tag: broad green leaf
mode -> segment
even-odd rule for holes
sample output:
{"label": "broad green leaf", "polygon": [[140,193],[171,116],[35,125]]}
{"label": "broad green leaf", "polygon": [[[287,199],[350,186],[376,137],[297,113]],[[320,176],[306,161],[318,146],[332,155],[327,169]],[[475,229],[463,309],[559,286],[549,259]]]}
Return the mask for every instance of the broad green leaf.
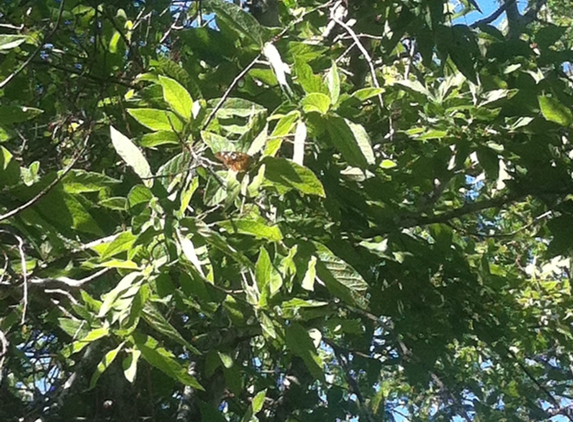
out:
{"label": "broad green leaf", "polygon": [[281,306],[284,310],[285,309],[308,308],[321,307],[328,305],[327,302],[312,300],[306,300],[298,298],[294,298],[290,300],[282,303]]}
{"label": "broad green leaf", "polygon": [[[313,71],[310,65],[305,61],[299,57],[295,55],[294,65],[294,69],[296,76],[296,82],[302,86],[304,90],[307,94],[316,93],[321,93],[327,95],[329,94],[328,88],[324,84],[321,77],[313,74]],[[330,99],[328,100],[329,104],[330,104]]]}
{"label": "broad green leaf", "polygon": [[272,268],[272,264],[269,255],[267,251],[264,247],[261,247],[260,250],[255,269],[255,278],[260,292],[262,292],[270,282]]}
{"label": "broad green leaf", "polygon": [[118,260],[114,259],[114,260],[105,261],[100,264],[101,267],[112,268],[119,268],[123,269],[136,270],[140,269],[139,265],[136,263],[132,261],[126,260]]}
{"label": "broad green leaf", "polygon": [[231,368],[233,365],[233,361],[232,357],[225,353],[218,352],[218,355],[222,363],[225,368]]}
{"label": "broad green leaf", "polygon": [[286,74],[290,73],[290,69],[288,65],[284,63],[279,52],[275,46],[271,43],[266,43],[262,51],[264,56],[267,58],[276,77],[277,82],[290,94],[292,95],[292,90],[288,84]]}
{"label": "broad green leaf", "polygon": [[[98,236],[103,235],[103,232],[96,221],[85,207],[82,201],[80,201],[78,197],[64,192],[60,192],[59,188],[51,191],[49,195],[48,195],[52,201],[60,200],[60,206],[65,206],[67,212],[72,220],[71,227],[81,232],[94,234]],[[56,209],[55,207],[42,210],[42,213],[54,213]],[[62,217],[62,214],[51,215],[51,219],[58,219]],[[47,200],[42,204],[47,206]]]}
{"label": "broad green leaf", "polygon": [[0,37],[0,50],[9,50],[17,47],[21,44],[31,39],[28,35],[14,35],[2,34]]}
{"label": "broad green leaf", "polygon": [[195,378],[188,374],[187,369],[174,359],[172,354],[163,348],[158,346],[158,342],[149,336],[139,333],[134,333],[132,337],[135,345],[147,362],[164,373],[166,375],[184,384],[203,391],[204,389]]}
{"label": "broad green leaf", "polygon": [[129,231],[127,231],[120,234],[110,243],[107,246],[101,253],[101,259],[102,261],[110,258],[122,252],[129,250],[137,238],[138,237]]}
{"label": "broad green leaf", "polygon": [[228,420],[224,417],[222,413],[214,407],[202,401],[199,401],[199,406],[202,419],[203,420],[211,422],[228,422]]}
{"label": "broad green leaf", "polygon": [[37,108],[21,106],[9,105],[0,105],[0,125],[8,125],[17,123],[21,123],[34,118],[38,116],[44,112],[43,110]]}
{"label": "broad green leaf", "polygon": [[327,113],[330,107],[331,103],[331,99],[327,95],[320,93],[309,93],[302,99],[301,104],[304,111],[308,113],[311,112],[317,112],[323,115]]}
{"label": "broad green leaf", "polygon": [[305,143],[307,136],[307,128],[305,123],[301,120],[297,122],[294,139],[293,152],[293,162],[301,166],[304,166]]}
{"label": "broad green leaf", "polygon": [[179,133],[183,132],[183,123],[177,115],[172,112],[158,109],[144,108],[140,108],[136,109],[129,109],[127,110],[130,115],[141,124],[153,131],[169,131]]}
{"label": "broad green leaf", "polygon": [[411,81],[413,80],[399,80],[401,81],[396,81],[395,84],[398,85],[402,86],[417,93],[424,95],[426,97],[430,98],[431,96],[430,92],[417,80]]}
{"label": "broad green leaf", "polygon": [[261,221],[244,219],[240,219],[241,220],[223,221],[219,222],[218,225],[231,233],[237,233],[249,235],[275,242],[282,240],[282,234],[278,226],[268,226],[265,222]]}
{"label": "broad green leaf", "polygon": [[169,104],[170,108],[182,117],[187,123],[191,118],[191,114],[193,103],[191,96],[185,88],[173,79],[162,76],[159,76],[159,81],[162,87],[165,101]]}
{"label": "broad green leaf", "polygon": [[306,194],[312,195],[325,196],[325,192],[321,183],[313,172],[309,169],[286,159],[270,157],[266,157],[263,161],[265,168],[265,173],[266,183],[277,189],[279,193],[284,193],[294,189]]}
{"label": "broad green leaf", "polygon": [[235,151],[235,144],[231,143],[228,139],[215,133],[204,131],[201,132],[201,137],[203,141],[206,145],[210,147],[210,148],[213,153],[217,153],[223,151]]}
{"label": "broad green leaf", "polygon": [[252,404],[251,404],[254,415],[255,414],[262,410],[265,401],[266,393],[267,389],[264,389],[256,394],[252,401]]}
{"label": "broad green leaf", "polygon": [[5,186],[9,186],[14,185],[18,183],[20,179],[21,169],[17,162],[14,158],[12,153],[7,149],[1,146],[0,147],[0,187]]}
{"label": "broad green leaf", "polygon": [[315,256],[311,256],[311,257],[308,263],[308,267],[302,282],[302,288],[306,290],[313,291],[314,289],[314,284],[316,276],[316,263],[317,261]]}
{"label": "broad green leaf", "polygon": [[107,189],[111,186],[121,183],[120,180],[114,179],[99,173],[92,172],[88,172],[84,170],[71,169],[62,180],[62,183],[65,191],[73,194],[91,192],[98,192]]}
{"label": "broad green leaf", "polygon": [[100,377],[111,365],[117,356],[119,352],[123,347],[124,343],[121,343],[118,347],[108,352],[103,358],[98,365],[91,379],[88,389],[89,390],[93,389],[96,385]]}
{"label": "broad green leaf", "polygon": [[137,147],[124,135],[118,131],[112,126],[110,126],[110,131],[112,143],[117,153],[135,172],[143,181],[146,186],[152,186],[153,182],[151,169],[145,157]]}
{"label": "broad green leaf", "polygon": [[369,88],[363,88],[358,90],[353,93],[352,92],[352,97],[354,97],[361,101],[364,101],[376,96],[377,96],[385,92],[384,88],[378,88],[373,87]]}
{"label": "broad green leaf", "polygon": [[131,349],[128,356],[123,360],[122,364],[124,371],[125,378],[131,383],[133,384],[137,373],[137,365],[139,358],[141,355],[141,351],[136,349]]}
{"label": "broad green leaf", "polygon": [[262,48],[264,44],[262,34],[262,28],[255,18],[240,7],[232,3],[222,0],[205,0],[202,6],[215,13],[217,17],[217,20],[221,19],[230,27],[243,37]]}
{"label": "broad green leaf", "polygon": [[560,102],[556,98],[545,96],[539,96],[538,99],[540,108],[542,113],[546,120],[554,122],[562,126],[570,126],[573,122],[573,115],[570,108],[566,106]]}
{"label": "broad green leaf", "polygon": [[388,169],[393,168],[397,166],[396,162],[393,161],[388,159],[384,159],[380,164],[380,167],[383,169]]}
{"label": "broad green leaf", "polygon": [[[241,98],[227,98],[219,108],[216,115],[218,119],[228,119],[234,117],[250,118],[260,113],[267,114],[267,109],[257,103]],[[218,99],[209,100],[208,104],[213,107],[219,106],[221,99],[217,98]]]}
{"label": "broad green leaf", "polygon": [[317,249],[319,261],[324,264],[327,269],[343,284],[351,290],[355,292],[364,292],[368,289],[368,285],[361,275],[351,266],[343,260],[338,257],[324,245],[315,243]]}
{"label": "broad green leaf", "polygon": [[351,122],[338,116],[329,116],[327,128],[332,143],[341,153],[349,165],[361,168],[364,168],[376,161],[374,155],[368,134],[362,126]]}
{"label": "broad green leaf", "polygon": [[277,334],[272,320],[271,319],[266,313],[260,311],[259,316],[259,322],[263,331],[264,334],[269,337],[273,339],[277,338]]}
{"label": "broad green leaf", "polygon": [[204,277],[204,274],[201,265],[201,263],[198,257],[194,246],[191,240],[178,232],[178,237],[180,242],[181,248],[183,252],[185,257],[194,265],[199,274]]}
{"label": "broad green leaf", "polygon": [[151,292],[149,285],[143,284],[137,291],[131,302],[131,306],[129,310],[128,318],[121,321],[121,330],[118,330],[118,334],[124,337],[132,333],[137,327],[141,318],[143,309],[149,298]]}
{"label": "broad green leaf", "polygon": [[143,311],[143,318],[150,326],[162,334],[168,337],[187,348],[191,352],[200,356],[200,351],[181,336],[181,335],[169,322],[153,304],[149,302],[145,304]]}
{"label": "broad green leaf", "polygon": [[326,77],[327,85],[330,94],[331,104],[337,104],[340,94],[340,77],[338,69],[336,62],[333,62],[332,66],[328,72]]}
{"label": "broad green leaf", "polygon": [[135,284],[136,280],[142,275],[138,272],[131,272],[124,277],[116,286],[116,287],[106,294],[98,315],[98,318],[105,316],[113,306],[118,298]]}
{"label": "broad green leaf", "polygon": [[236,395],[240,394],[243,390],[242,376],[242,372],[239,365],[234,365],[230,368],[223,368],[224,379],[226,386],[232,393]]}
{"label": "broad green leaf", "polygon": [[271,137],[280,137],[289,134],[300,116],[300,113],[297,111],[293,111],[281,117],[279,121],[276,125],[272,133],[271,132]]}
{"label": "broad green leaf", "polygon": [[87,326],[86,321],[69,318],[65,318],[61,317],[63,318],[58,318],[58,323],[60,328],[64,331],[71,337],[75,339],[87,335]]}
{"label": "broad green leaf", "polygon": [[289,349],[303,360],[307,368],[316,379],[324,381],[324,374],[323,363],[321,359],[318,355],[312,339],[306,329],[296,322],[291,322],[291,324],[285,327],[286,339],[286,344]]}
{"label": "broad green leaf", "polygon": [[158,131],[156,132],[144,134],[139,142],[140,146],[148,148],[152,148],[163,145],[180,145],[180,141],[179,137],[176,132],[170,131]]}
{"label": "broad green leaf", "polygon": [[64,355],[68,357],[82,350],[89,344],[104,337],[108,336],[109,332],[109,328],[103,327],[91,330],[86,336],[79,340],[74,342],[65,350]]}

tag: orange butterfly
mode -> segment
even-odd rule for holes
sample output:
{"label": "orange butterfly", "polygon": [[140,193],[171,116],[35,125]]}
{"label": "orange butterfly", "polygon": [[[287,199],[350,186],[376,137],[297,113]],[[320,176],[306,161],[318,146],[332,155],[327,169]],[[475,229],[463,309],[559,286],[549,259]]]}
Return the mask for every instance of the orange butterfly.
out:
{"label": "orange butterfly", "polygon": [[247,171],[251,163],[252,157],[245,153],[238,152],[232,151],[222,151],[215,154],[215,156],[218,160],[222,161],[225,166],[229,169],[236,172],[242,172]]}

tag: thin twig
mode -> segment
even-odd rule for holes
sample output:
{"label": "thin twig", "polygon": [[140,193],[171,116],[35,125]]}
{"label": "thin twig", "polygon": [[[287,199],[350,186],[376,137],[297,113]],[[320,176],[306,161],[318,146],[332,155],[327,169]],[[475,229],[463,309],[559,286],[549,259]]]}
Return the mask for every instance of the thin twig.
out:
{"label": "thin twig", "polygon": [[17,240],[18,244],[18,248],[20,259],[21,269],[23,281],[23,309],[21,323],[24,325],[28,302],[28,275],[27,271],[25,254],[24,249],[24,243],[23,239],[19,236],[9,231],[5,230],[0,230],[0,233],[6,234],[11,236]]}
{"label": "thin twig", "polygon": [[245,69],[238,74],[227,89],[214,109],[212,110],[202,128],[202,131],[206,129],[229,96],[231,92],[239,82],[251,69],[257,62],[261,56],[260,52],[249,64]]}
{"label": "thin twig", "polygon": [[42,41],[36,49],[18,69],[11,74],[0,83],[0,89],[3,89],[9,82],[26,68],[26,67],[44,47],[47,42],[55,33],[59,26],[63,12],[65,3],[65,0],[60,0],[60,7],[58,12],[58,16],[54,27],[46,37]]}
{"label": "thin twig", "polygon": [[45,284],[51,282],[57,282],[62,283],[70,287],[80,287],[104,274],[113,268],[105,268],[91,275],[79,280],[72,279],[67,277],[45,278],[34,278],[30,280],[30,283],[35,284]]}
{"label": "thin twig", "polygon": [[[507,351],[509,355],[513,358],[515,362],[519,367],[536,386],[547,396],[549,400],[556,408],[560,409],[561,407],[560,403],[546,387],[542,385],[523,363],[519,360],[517,356],[512,350],[508,348]],[[573,416],[567,413],[563,415],[573,422]]]}
{"label": "thin twig", "polygon": [[3,376],[3,367],[8,351],[9,342],[8,341],[3,331],[1,329],[0,332],[0,343],[1,347],[0,354],[0,385],[2,384]]}
{"label": "thin twig", "polygon": [[88,134],[84,143],[83,147],[76,153],[72,159],[71,163],[66,167],[58,177],[31,199],[24,204],[0,216],[0,222],[8,219],[14,216],[27,209],[35,204],[49,192],[69,173],[80,157],[82,153],[87,145],[90,135]]}
{"label": "thin twig", "polygon": [[[368,64],[371,74],[372,82],[376,88],[380,89],[381,87],[378,81],[372,58],[366,48],[362,44],[358,36],[351,27],[339,19],[333,14],[331,17],[332,20],[346,30],[347,32],[352,38],[354,42],[359,49],[363,55]],[[389,130],[388,134],[391,140],[393,137],[394,131],[392,118],[390,113],[388,113],[389,125]],[[383,111],[385,108],[384,101],[380,92],[377,96]]]}

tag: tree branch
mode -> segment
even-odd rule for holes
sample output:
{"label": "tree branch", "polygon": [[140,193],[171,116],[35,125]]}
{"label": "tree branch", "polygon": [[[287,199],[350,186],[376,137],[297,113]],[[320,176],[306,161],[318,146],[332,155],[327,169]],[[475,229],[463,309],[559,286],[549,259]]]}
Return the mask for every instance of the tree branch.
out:
{"label": "tree branch", "polygon": [[83,147],[76,153],[68,167],[62,171],[63,172],[47,186],[43,189],[36,195],[26,203],[0,216],[0,222],[1,222],[10,218],[29,208],[34,205],[49,192],[69,173],[80,157],[86,146],[90,137],[90,134],[88,134],[85,139]]}
{"label": "tree branch", "polygon": [[0,89],[2,89],[15,77],[25,69],[28,65],[44,47],[47,42],[55,33],[59,26],[62,16],[65,4],[65,0],[61,0],[57,19],[54,27],[46,37],[42,41],[33,53],[25,60],[23,64],[5,79],[0,83]]}
{"label": "tree branch", "polygon": [[500,7],[489,16],[483,19],[477,21],[470,25],[471,28],[476,28],[482,25],[488,25],[494,21],[505,12],[508,7],[512,4],[516,3],[516,0],[508,0],[501,4]]}

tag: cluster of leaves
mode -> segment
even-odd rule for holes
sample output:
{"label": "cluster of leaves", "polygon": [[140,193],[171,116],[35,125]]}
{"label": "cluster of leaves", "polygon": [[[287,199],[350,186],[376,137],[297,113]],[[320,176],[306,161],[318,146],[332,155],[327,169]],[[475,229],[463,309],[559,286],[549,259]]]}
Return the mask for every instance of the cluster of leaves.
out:
{"label": "cluster of leaves", "polygon": [[[233,421],[395,420],[402,414],[414,420],[540,420],[568,412],[571,356],[569,260],[573,222],[571,160],[572,88],[561,67],[572,55],[562,28],[542,23],[510,37],[493,27],[453,24],[440,1],[399,2],[291,0],[279,3],[283,28],[265,28],[240,6],[221,0],[194,2],[188,7],[160,0],[123,5],[75,0],[42,0],[31,6],[6,1],[0,10],[7,23],[0,38],[2,103],[0,117],[0,371],[0,419],[180,420]],[[232,151],[250,156],[248,167],[234,171],[215,161],[216,154]]]}

